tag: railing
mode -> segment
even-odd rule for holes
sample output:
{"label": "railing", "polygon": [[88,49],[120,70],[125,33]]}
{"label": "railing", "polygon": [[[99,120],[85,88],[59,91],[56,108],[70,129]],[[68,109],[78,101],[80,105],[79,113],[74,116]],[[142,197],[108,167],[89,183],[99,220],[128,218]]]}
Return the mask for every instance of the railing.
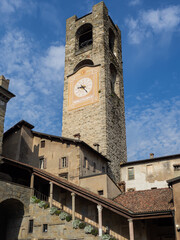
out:
{"label": "railing", "polygon": [[42,201],[44,201],[48,202],[48,196],[47,196],[44,194],[35,189],[34,190],[34,196],[35,196]]}

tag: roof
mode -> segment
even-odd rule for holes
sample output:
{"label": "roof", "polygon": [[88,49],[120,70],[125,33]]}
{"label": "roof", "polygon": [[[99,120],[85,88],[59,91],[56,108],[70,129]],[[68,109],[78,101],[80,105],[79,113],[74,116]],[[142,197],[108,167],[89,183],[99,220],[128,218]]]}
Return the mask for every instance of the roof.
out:
{"label": "roof", "polygon": [[168,188],[163,188],[161,189],[155,189],[139,191],[127,192],[125,193],[120,195],[114,199],[115,202],[120,203],[125,207],[129,209],[136,214],[139,213],[161,212],[166,211],[173,210],[173,202],[172,189]]}
{"label": "roof", "polygon": [[[101,196],[86,189],[72,183],[67,180],[47,172],[46,171],[18,161],[6,158],[2,158],[2,161],[27,170],[40,177],[48,181],[50,181],[59,186],[76,194],[97,204],[99,204],[108,209],[124,217],[136,219],[141,218],[155,217],[164,216],[172,217],[172,213],[173,205],[168,202],[171,200],[172,194],[171,189],[164,189],[166,190],[161,189],[162,196],[158,206],[163,205],[161,206],[165,206],[160,208],[161,207],[154,208],[154,201],[150,204],[148,198],[146,198],[146,203],[144,200],[144,205],[149,205],[151,206],[153,210],[145,213],[143,211],[143,204],[141,204],[145,196],[141,196],[142,199],[134,198],[138,192],[133,192],[120,195],[113,200],[108,199]],[[137,212],[136,208],[140,205],[141,212]],[[158,201],[156,194],[153,195]],[[155,190],[149,190],[149,192],[153,192]],[[144,190],[140,192],[145,192]],[[160,193],[159,196],[160,198]]]}
{"label": "roof", "polygon": [[74,139],[63,137],[53,135],[39,132],[31,130],[35,127],[34,126],[24,120],[21,120],[12,127],[5,132],[3,137],[6,138],[6,137],[20,129],[23,126],[25,126],[30,129],[33,135],[38,137],[48,139],[54,141],[64,142],[72,144],[75,144],[86,147],[87,148],[91,151],[92,151],[104,160],[108,162],[112,162],[110,160],[106,158],[106,157],[83,141],[76,139]]}
{"label": "roof", "polygon": [[170,185],[170,186],[178,182],[180,182],[180,176],[167,180],[168,185]]}
{"label": "roof", "polygon": [[180,158],[180,154],[173,154],[175,155],[170,155],[153,158],[141,160],[133,161],[132,162],[128,162],[121,164],[121,168],[122,167],[133,165],[139,164],[143,163],[141,164],[151,163],[156,161],[171,160],[175,159],[176,158]]}

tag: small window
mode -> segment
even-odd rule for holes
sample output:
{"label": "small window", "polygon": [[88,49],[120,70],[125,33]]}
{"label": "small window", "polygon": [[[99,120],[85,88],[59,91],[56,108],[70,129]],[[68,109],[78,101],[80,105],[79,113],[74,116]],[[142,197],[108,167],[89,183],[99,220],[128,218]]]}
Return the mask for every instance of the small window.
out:
{"label": "small window", "polygon": [[153,173],[153,165],[151,164],[152,165],[147,165],[146,168],[147,175],[152,175]]}
{"label": "small window", "polygon": [[44,158],[40,158],[39,161],[39,167],[40,169],[44,169]]}
{"label": "small window", "polygon": [[105,172],[105,168],[106,167],[102,166],[102,173],[105,173],[106,171]]}
{"label": "small window", "polygon": [[68,173],[63,173],[58,175],[60,176],[58,177],[61,177],[68,180]]}
{"label": "small window", "polygon": [[33,230],[34,220],[29,220],[29,224],[28,233],[33,233]]}
{"label": "small window", "polygon": [[99,190],[98,193],[99,195],[103,195],[104,194],[103,190]]}
{"label": "small window", "polygon": [[180,171],[180,164],[174,164],[173,167],[174,167],[174,171]]}
{"label": "small window", "polygon": [[130,168],[128,168],[128,180],[134,180],[134,168],[132,167]]}
{"label": "small window", "polygon": [[70,143],[67,143],[66,146],[68,149],[70,147]]}
{"label": "small window", "polygon": [[93,162],[93,172],[97,171],[96,170],[96,164],[97,163]]}
{"label": "small window", "polygon": [[45,148],[45,140],[42,140],[41,143],[41,148]]}
{"label": "small window", "polygon": [[114,52],[114,45],[115,39],[115,35],[112,29],[109,29],[109,47],[112,52]]}
{"label": "small window", "polygon": [[43,224],[43,232],[47,232],[48,230],[48,225],[47,224]]}
{"label": "small window", "polygon": [[61,162],[61,168],[65,168],[68,167],[68,162],[67,157],[62,157]]}

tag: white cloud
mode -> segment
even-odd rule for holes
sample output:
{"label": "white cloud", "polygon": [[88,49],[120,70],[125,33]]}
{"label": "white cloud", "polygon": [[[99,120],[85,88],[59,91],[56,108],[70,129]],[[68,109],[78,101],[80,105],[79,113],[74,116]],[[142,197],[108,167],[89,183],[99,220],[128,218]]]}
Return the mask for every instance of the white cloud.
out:
{"label": "white cloud", "polygon": [[54,134],[58,125],[60,131],[56,134],[60,134],[61,119],[60,118],[60,108],[63,89],[64,54],[64,46],[59,43],[53,44],[47,49],[38,49],[34,41],[28,35],[21,31],[13,30],[15,31],[7,32],[6,34],[0,41],[1,54],[0,69],[0,74],[4,74],[6,78],[10,78],[10,91],[16,94],[16,98],[12,99],[8,104],[5,128],[7,129],[13,124],[22,119],[24,119],[37,127],[40,131],[44,131],[49,126],[49,132]]}
{"label": "white cloud", "polygon": [[149,158],[149,153],[153,152],[157,156],[168,155],[172,154],[179,153],[180,139],[180,121],[179,123],[180,115],[180,98],[178,97],[169,100],[165,100],[158,103],[154,103],[148,106],[142,107],[142,105],[135,106],[131,109],[129,109],[126,115],[127,134],[128,152],[128,160],[135,160]]}
{"label": "white cloud", "polygon": [[129,3],[130,6],[135,6],[141,4],[141,0],[131,0]]}
{"label": "white cloud", "polygon": [[126,19],[126,23],[129,28],[129,32],[128,35],[130,43],[134,44],[138,44],[142,42],[143,40],[147,39],[154,34],[162,34],[166,33],[171,34],[180,28],[180,6],[171,6],[166,8],[162,9],[153,10],[153,9],[146,11],[141,11],[138,16],[137,19],[132,18],[128,18]]}

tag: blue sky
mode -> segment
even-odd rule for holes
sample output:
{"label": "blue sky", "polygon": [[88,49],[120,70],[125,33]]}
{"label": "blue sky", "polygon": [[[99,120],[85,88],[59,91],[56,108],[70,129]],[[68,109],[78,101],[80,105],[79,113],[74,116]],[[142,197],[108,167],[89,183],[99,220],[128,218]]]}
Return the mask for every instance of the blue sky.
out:
{"label": "blue sky", "polygon": [[[178,0],[105,0],[110,16],[122,31],[122,44],[124,76],[126,119],[128,159],[130,161],[148,158],[151,151],[157,156],[180,153],[180,98],[179,94],[180,88],[180,1]],[[99,2],[95,0],[27,0],[0,0],[0,13],[1,17],[0,26],[0,74],[11,80],[9,89],[17,96],[8,103],[5,124],[5,131],[20,120],[24,119],[35,126],[34,130],[61,136],[62,116],[63,82],[65,36],[65,20],[75,14],[80,17],[91,11],[93,5]]]}

